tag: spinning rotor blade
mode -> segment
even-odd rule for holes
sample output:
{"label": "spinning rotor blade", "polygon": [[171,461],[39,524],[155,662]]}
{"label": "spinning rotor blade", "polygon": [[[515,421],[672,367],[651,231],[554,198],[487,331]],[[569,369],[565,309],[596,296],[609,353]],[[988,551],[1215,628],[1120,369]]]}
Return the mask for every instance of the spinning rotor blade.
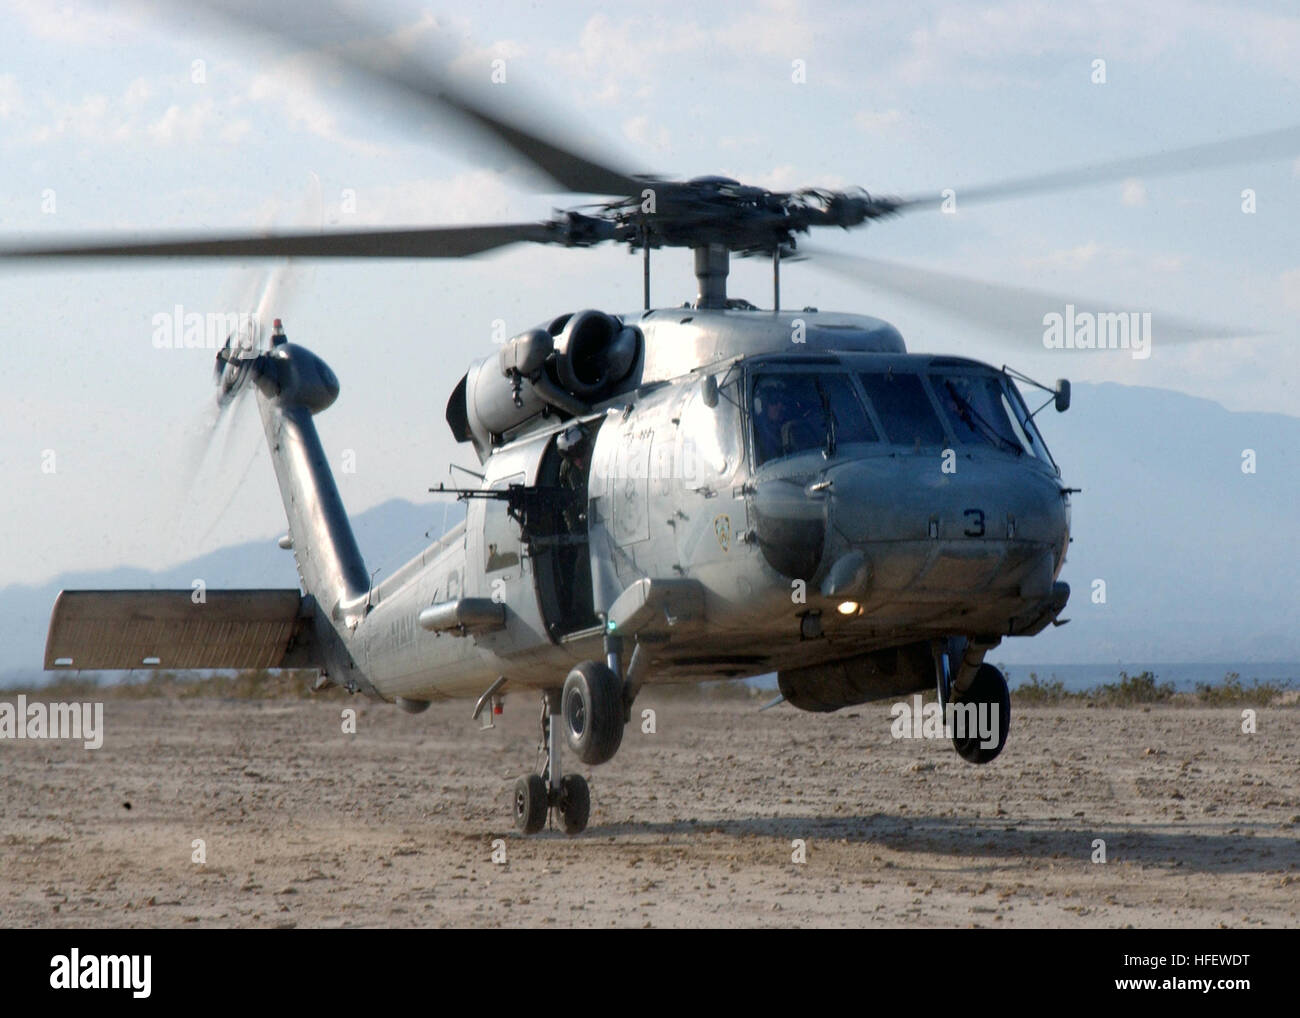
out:
{"label": "spinning rotor blade", "polygon": [[263,288],[254,313],[255,320],[261,329],[267,328],[274,318],[284,316],[287,311],[286,305],[292,298],[294,285],[297,281],[297,271],[292,262],[286,261],[272,270]]}
{"label": "spinning rotor blade", "polygon": [[186,257],[221,258],[274,257],[348,258],[461,258],[520,242],[553,242],[560,238],[544,223],[457,227],[388,229],[252,236],[248,235],[206,238],[177,236],[124,242],[106,238],[90,239],[80,243],[0,247],[0,260]]}
{"label": "spinning rotor blade", "polygon": [[1152,308],[1134,308],[1121,303],[1089,299],[983,281],[933,270],[867,257],[842,254],[818,248],[802,248],[815,264],[856,283],[897,295],[988,330],[1002,342],[1018,346],[1032,339],[1037,343],[1043,338],[1047,314],[1067,315],[1067,306],[1073,307],[1076,320],[1081,313],[1106,314],[1150,311],[1152,340],[1157,345],[1189,343],[1204,340],[1242,337],[1257,334],[1256,330],[1199,322],[1171,315]]}
{"label": "spinning rotor blade", "polygon": [[[1137,177],[1171,175],[1289,156],[1300,153],[1300,125],[1271,131],[1083,167],[1018,178],[976,187],[955,190],[958,206],[967,203],[1007,200],[1026,195],[1073,189]],[[889,201],[893,211],[938,207],[944,198],[917,195]]]}
{"label": "spinning rotor blade", "polygon": [[[234,24],[250,27],[275,38],[311,48],[321,48],[321,55],[423,109],[452,110],[523,158],[570,193],[627,196],[641,193],[643,182],[595,157],[579,153],[577,145],[559,140],[577,136],[577,132],[563,129],[554,116],[543,122],[531,117],[528,123],[452,80],[451,76],[429,66],[393,36],[328,0],[312,4],[309,17],[299,7],[268,5],[264,0],[202,0],[202,4]],[[313,28],[323,25],[331,36],[327,40]],[[485,80],[490,69],[482,68]]]}

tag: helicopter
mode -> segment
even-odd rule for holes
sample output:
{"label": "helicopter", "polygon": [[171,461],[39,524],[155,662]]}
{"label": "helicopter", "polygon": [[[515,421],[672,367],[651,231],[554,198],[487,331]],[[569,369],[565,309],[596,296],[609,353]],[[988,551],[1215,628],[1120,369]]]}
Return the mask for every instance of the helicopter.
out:
{"label": "helicopter", "polygon": [[[581,834],[591,818],[591,790],[582,774],[563,772],[565,749],[591,767],[614,759],[643,686],[776,674],[782,701],[818,713],[935,689],[942,709],[985,711],[995,730],[952,735],[955,751],[969,763],[989,764],[1006,746],[1012,715],[1007,678],[985,658],[1004,638],[1031,637],[1062,620],[1071,590],[1059,578],[1070,542],[1071,495],[1034,419],[1047,406],[1068,410],[1071,390],[966,357],[910,351],[894,325],[867,315],[781,307],[781,262],[810,254],[800,239],[815,229],[851,229],[943,205],[942,195],[882,196],[860,189],[775,191],[715,175],[682,180],[627,172],[481,97],[404,49],[375,46],[333,52],[344,68],[423,106],[462,118],[568,192],[606,198],[533,223],[255,235],[98,238],[0,246],[3,261],[189,258],[466,258],[522,242],[582,248],[614,242],[643,255],[643,308],[619,313],[587,307],[553,315],[472,362],[452,389],[443,415],[453,436],[478,458],[475,486],[429,489],[466,502],[466,518],[378,584],[366,568],[313,420],[339,398],[339,379],[321,357],[289,338],[278,318],[266,348],[231,337],[213,364],[222,400],[253,392],[280,490],[301,589],[273,590],[61,591],[52,610],[45,656],[47,670],[301,668],[317,672],[316,689],[334,685],[419,714],[437,700],[473,699],[472,719],[490,719],[508,693],[531,692],[541,697],[539,769],[516,780],[510,807],[519,832],[537,834],[555,815],[566,834]],[[1300,129],[1290,129],[962,191],[963,202],[999,200],[1150,174],[1271,157],[1300,150]],[[665,248],[691,249],[697,294],[680,308],[651,306],[651,252]],[[772,306],[763,310],[727,292],[731,256],[771,259]],[[949,283],[836,255],[840,269],[922,295]],[[302,43],[306,31],[261,9],[239,13],[256,28]],[[1047,393],[1032,410],[1020,384]],[[352,38],[374,35],[352,21]]]}

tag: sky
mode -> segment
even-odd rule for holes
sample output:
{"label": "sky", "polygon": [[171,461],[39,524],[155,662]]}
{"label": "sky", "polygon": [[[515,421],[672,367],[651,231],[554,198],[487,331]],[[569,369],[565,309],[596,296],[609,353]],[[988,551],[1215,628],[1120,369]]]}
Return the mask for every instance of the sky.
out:
{"label": "sky", "polygon": [[[1114,310],[1170,312],[1255,333],[1245,338],[1163,347],[1158,332],[1146,360],[1121,351],[1045,350],[1039,332],[1008,334],[933,312],[796,262],[782,270],[784,303],[879,315],[898,325],[912,350],[955,353],[1013,367],[1049,382],[1059,377],[1166,388],[1215,400],[1229,409],[1300,414],[1300,249],[1300,150],[1288,158],[962,208],[961,187],[1291,126],[1300,108],[1300,17],[1289,4],[1168,2],[800,3],[610,5],[489,3],[442,8],[391,0],[368,9],[378,30],[445,60],[507,104],[567,126],[592,151],[633,172],[727,175],[773,188],[862,186],[880,193],[959,193],[956,214],[922,213],[812,240],[821,246],[1016,285],[1102,299]],[[591,198],[553,193],[443,115],[402,105],[297,49],[174,4],[0,1],[0,233],[6,243],[101,231],[228,231],[538,220]],[[128,563],[155,569],[284,528],[283,512],[254,413],[213,422],[210,350],[156,348],[155,316],[243,310],[275,262],[0,268],[6,334],[2,400],[0,586]],[[343,394],[317,421],[347,507],[357,512],[395,496],[416,500],[474,454],[453,441],[442,416],[448,394],[472,359],[490,353],[497,321],[511,334],[570,310],[640,308],[640,262],[624,249],[522,247],[466,261],[293,264],[272,312],[337,371]],[[689,251],[655,254],[653,301],[674,306],[695,295]],[[734,259],[729,291],[764,306],[771,298],[767,266]],[[1044,421],[1047,440],[1071,423],[1069,414]]]}

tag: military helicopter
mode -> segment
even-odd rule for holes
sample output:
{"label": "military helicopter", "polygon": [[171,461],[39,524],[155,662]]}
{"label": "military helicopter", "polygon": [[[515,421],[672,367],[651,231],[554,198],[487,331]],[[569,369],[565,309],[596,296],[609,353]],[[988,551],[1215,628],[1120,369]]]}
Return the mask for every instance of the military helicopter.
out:
{"label": "military helicopter", "polygon": [[[800,710],[827,711],[936,688],[941,704],[997,707],[994,738],[952,737],[959,756],[981,765],[1005,746],[1012,716],[1006,679],[985,657],[1005,638],[1032,636],[1061,620],[1071,591],[1058,579],[1069,544],[1071,496],[1034,420],[1043,407],[1069,408],[1069,381],[1044,386],[1012,370],[961,357],[909,351],[893,325],[866,315],[780,308],[780,263],[804,254],[798,239],[816,227],[852,228],[942,204],[941,196],[884,197],[862,190],[777,192],[715,175],[681,181],[624,172],[472,93],[403,50],[375,47],[333,54],[347,68],[413,101],[460,116],[570,192],[607,198],[535,223],[248,236],[119,238],[4,245],[0,258],[16,260],[155,258],[463,258],[521,242],[580,247],[617,242],[643,254],[644,308],[626,313],[586,309],[554,315],[473,362],[453,388],[444,415],[456,440],[473,448],[483,471],[473,487],[431,489],[467,502],[466,519],[377,585],[366,568],[312,419],[337,399],[340,383],[321,357],[288,338],[278,319],[266,349],[228,342],[214,365],[222,395],[254,391],[286,513],[301,590],[208,590],[202,603],[182,591],[61,591],[52,611],[46,669],[310,668],[329,683],[419,713],[436,700],[473,698],[475,720],[498,709],[506,693],[532,691],[541,697],[541,768],[517,780],[511,807],[519,831],[538,833],[554,813],[569,835],[586,829],[591,795],[583,775],[562,772],[564,746],[590,767],[614,758],[642,686],[777,673],[782,699]],[[1278,155],[1300,150],[1300,129],[1294,129],[962,191],[966,204]],[[650,306],[650,254],[666,247],[691,249],[697,297],[677,308]],[[773,307],[763,310],[726,292],[731,255],[771,258]],[[888,284],[920,297],[950,282],[889,269]],[[240,16],[295,42],[302,30],[255,11]],[[1048,398],[1031,410],[1018,383],[1041,389]],[[870,279],[883,264],[864,260],[848,270]]]}

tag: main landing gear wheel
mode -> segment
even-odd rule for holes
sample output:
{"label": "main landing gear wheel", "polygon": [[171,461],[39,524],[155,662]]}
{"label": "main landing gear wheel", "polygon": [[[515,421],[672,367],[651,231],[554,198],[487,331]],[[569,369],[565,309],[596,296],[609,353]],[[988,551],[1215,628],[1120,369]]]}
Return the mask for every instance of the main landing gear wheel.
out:
{"label": "main landing gear wheel", "polygon": [[977,719],[988,717],[983,705],[996,706],[996,717],[997,743],[992,746],[984,746],[978,734],[963,738],[953,737],[954,747],[959,756],[971,763],[985,764],[997,757],[1004,747],[1009,731],[1011,712],[1009,689],[1005,678],[999,670],[986,662],[980,666],[971,685],[964,691],[953,690],[953,704],[973,703],[978,705]]}
{"label": "main landing gear wheel", "polygon": [[573,835],[579,834],[586,828],[590,813],[590,793],[586,780],[579,774],[568,774],[561,779],[559,801],[558,805],[563,829],[566,834]]}
{"label": "main landing gear wheel", "polygon": [[546,825],[549,809],[549,798],[547,784],[540,775],[534,774],[520,777],[515,784],[513,801],[515,826],[521,833],[528,835],[540,832]]}
{"label": "main landing gear wheel", "polygon": [[604,663],[584,660],[570,672],[564,684],[562,695],[562,712],[568,745],[581,761],[589,765],[598,765],[611,759],[619,748],[624,731],[625,713],[622,684],[616,673]]}

